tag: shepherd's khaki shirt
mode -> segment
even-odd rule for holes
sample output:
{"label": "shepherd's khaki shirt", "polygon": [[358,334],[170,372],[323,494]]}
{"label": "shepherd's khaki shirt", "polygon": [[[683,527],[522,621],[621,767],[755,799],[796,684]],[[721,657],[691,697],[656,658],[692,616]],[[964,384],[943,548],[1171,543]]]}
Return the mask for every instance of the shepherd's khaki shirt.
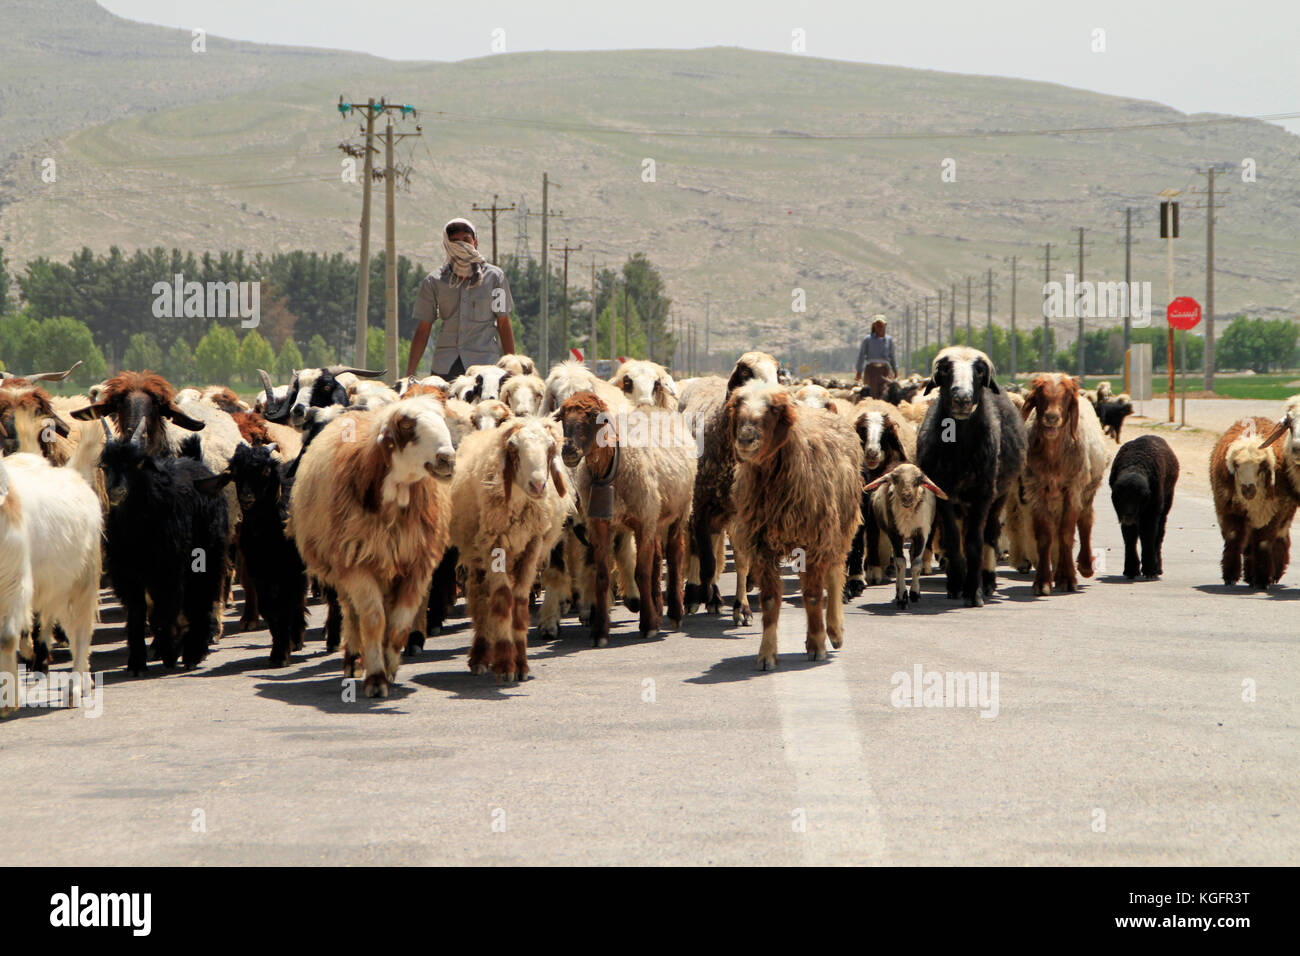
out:
{"label": "shepherd's khaki shirt", "polygon": [[465,368],[475,364],[494,364],[503,353],[495,316],[512,312],[513,302],[504,272],[495,265],[485,264],[482,281],[476,286],[450,282],[454,277],[449,264],[429,275],[421,284],[414,310],[415,321],[433,323],[437,318],[442,320],[434,350],[432,374],[447,376],[458,357]]}

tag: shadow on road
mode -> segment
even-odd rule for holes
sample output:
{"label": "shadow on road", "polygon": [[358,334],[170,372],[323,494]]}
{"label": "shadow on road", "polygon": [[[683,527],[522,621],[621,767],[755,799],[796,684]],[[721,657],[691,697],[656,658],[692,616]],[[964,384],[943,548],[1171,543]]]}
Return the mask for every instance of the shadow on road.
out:
{"label": "shadow on road", "polygon": [[[736,682],[761,677],[771,672],[760,671],[756,668],[757,650],[757,643],[752,654],[724,659],[710,666],[709,670],[699,676],[686,679],[684,683],[705,685]],[[826,661],[809,661],[806,652],[779,654],[777,671],[797,671],[815,668],[834,662],[835,651],[831,650]]]}
{"label": "shadow on road", "polygon": [[403,714],[407,712],[393,706],[415,692],[410,681],[403,681],[400,674],[397,682],[390,685],[388,699],[367,699],[360,679],[355,682],[355,700],[344,700],[343,681],[340,674],[312,681],[277,681],[254,684],[254,689],[258,696],[292,705],[313,707],[325,713]]}

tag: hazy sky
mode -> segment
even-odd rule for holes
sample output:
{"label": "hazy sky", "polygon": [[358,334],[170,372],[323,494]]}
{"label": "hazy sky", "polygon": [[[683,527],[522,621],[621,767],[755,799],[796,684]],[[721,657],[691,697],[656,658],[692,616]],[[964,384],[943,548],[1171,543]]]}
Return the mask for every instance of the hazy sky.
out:
{"label": "hazy sky", "polygon": [[[421,0],[167,0],[99,0],[108,10],[131,19],[185,28],[203,27],[209,34],[259,42],[356,50],[394,59],[457,60],[491,54],[493,31],[502,28],[507,51],[706,47],[724,45],[789,53],[793,29],[805,30],[807,55],[948,71],[1021,77],[1163,102],[1185,112],[1216,112],[1252,115],[1300,111],[1300,1],[1284,0],[1082,0],[1072,3],[1037,0],[917,0],[883,3],[858,0],[710,2],[696,0],[557,0],[456,2]],[[1092,52],[1096,29],[1104,30],[1105,52]],[[1288,128],[1300,132],[1300,121],[1289,121]]]}

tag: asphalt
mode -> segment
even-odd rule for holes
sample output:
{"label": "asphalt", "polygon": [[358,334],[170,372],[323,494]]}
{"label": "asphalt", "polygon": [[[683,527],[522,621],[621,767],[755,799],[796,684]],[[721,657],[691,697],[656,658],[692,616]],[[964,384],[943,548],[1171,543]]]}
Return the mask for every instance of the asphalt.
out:
{"label": "asphalt", "polygon": [[[770,674],[754,670],[760,622],[739,629],[727,618],[695,616],[682,629],[642,643],[633,616],[619,606],[609,648],[593,649],[572,618],[556,641],[529,645],[534,680],[509,687],[470,674],[465,663],[469,633],[463,617],[402,671],[387,701],[345,700],[339,660],[325,653],[317,630],[288,669],[271,669],[267,633],[237,634],[232,612],[225,637],[201,669],[127,679],[119,609],[108,600],[91,665],[105,674],[101,713],[27,707],[0,725],[0,769],[6,789],[0,864],[1280,864],[1300,862],[1297,800],[1300,666],[1293,620],[1300,581],[1295,567],[1268,595],[1222,586],[1217,571],[1220,540],[1208,500],[1179,493],[1170,519],[1162,581],[1125,583],[1119,530],[1108,501],[1100,499],[1095,544],[1104,550],[1104,568],[1077,594],[1032,598],[1028,577],[1001,570],[999,596],[981,610],[946,600],[940,576],[924,578],[923,602],[904,612],[892,606],[893,585],[872,587],[848,610],[845,644],[824,663],[808,663],[803,652],[804,616],[792,594],[782,613],[780,667]],[[981,706],[897,706],[901,678],[922,671],[974,673],[998,692]]]}

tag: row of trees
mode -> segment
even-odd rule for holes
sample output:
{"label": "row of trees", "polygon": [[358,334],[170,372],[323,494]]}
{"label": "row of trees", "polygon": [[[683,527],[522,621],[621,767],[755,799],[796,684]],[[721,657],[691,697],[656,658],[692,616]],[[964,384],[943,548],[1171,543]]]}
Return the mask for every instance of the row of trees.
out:
{"label": "row of trees", "polygon": [[[1,345],[9,367],[24,367],[35,346],[26,344],[31,330],[57,318],[82,324],[101,351],[98,358],[109,367],[138,367],[140,357],[161,358],[159,365],[170,376],[191,368],[204,381],[222,381],[224,377],[204,377],[199,370],[234,369],[231,374],[243,378],[247,365],[231,352],[267,357],[259,342],[268,345],[276,363],[289,345],[305,354],[351,356],[355,325],[357,262],[338,254],[328,256],[300,251],[248,257],[242,251],[200,254],[155,248],[129,255],[116,247],[101,255],[85,247],[63,264],[44,257],[30,261],[22,273],[11,277],[0,248],[0,317],[12,312],[20,296],[24,318]],[[604,269],[596,275],[595,300],[601,355],[608,355],[611,313],[616,316],[618,354],[646,355],[652,339],[657,360],[668,361],[675,347],[667,326],[670,303],[660,274],[643,253],[629,257],[620,270]],[[187,282],[259,282],[260,324],[246,333],[234,318],[218,322],[230,335],[216,335],[208,321],[191,318],[157,318],[154,313],[156,283],[171,285],[178,274]],[[566,301],[562,272],[553,269],[549,278],[550,349],[552,362],[566,358],[568,347],[588,344],[593,304],[590,284],[571,284]],[[539,355],[542,276],[539,263],[506,255],[502,262],[516,306],[513,315],[517,348]],[[367,364],[383,368],[384,284],[385,259],[381,251],[371,262]],[[426,269],[402,256],[398,260],[399,327],[404,365],[414,327],[413,308]],[[372,346],[377,330],[380,347]]]}

